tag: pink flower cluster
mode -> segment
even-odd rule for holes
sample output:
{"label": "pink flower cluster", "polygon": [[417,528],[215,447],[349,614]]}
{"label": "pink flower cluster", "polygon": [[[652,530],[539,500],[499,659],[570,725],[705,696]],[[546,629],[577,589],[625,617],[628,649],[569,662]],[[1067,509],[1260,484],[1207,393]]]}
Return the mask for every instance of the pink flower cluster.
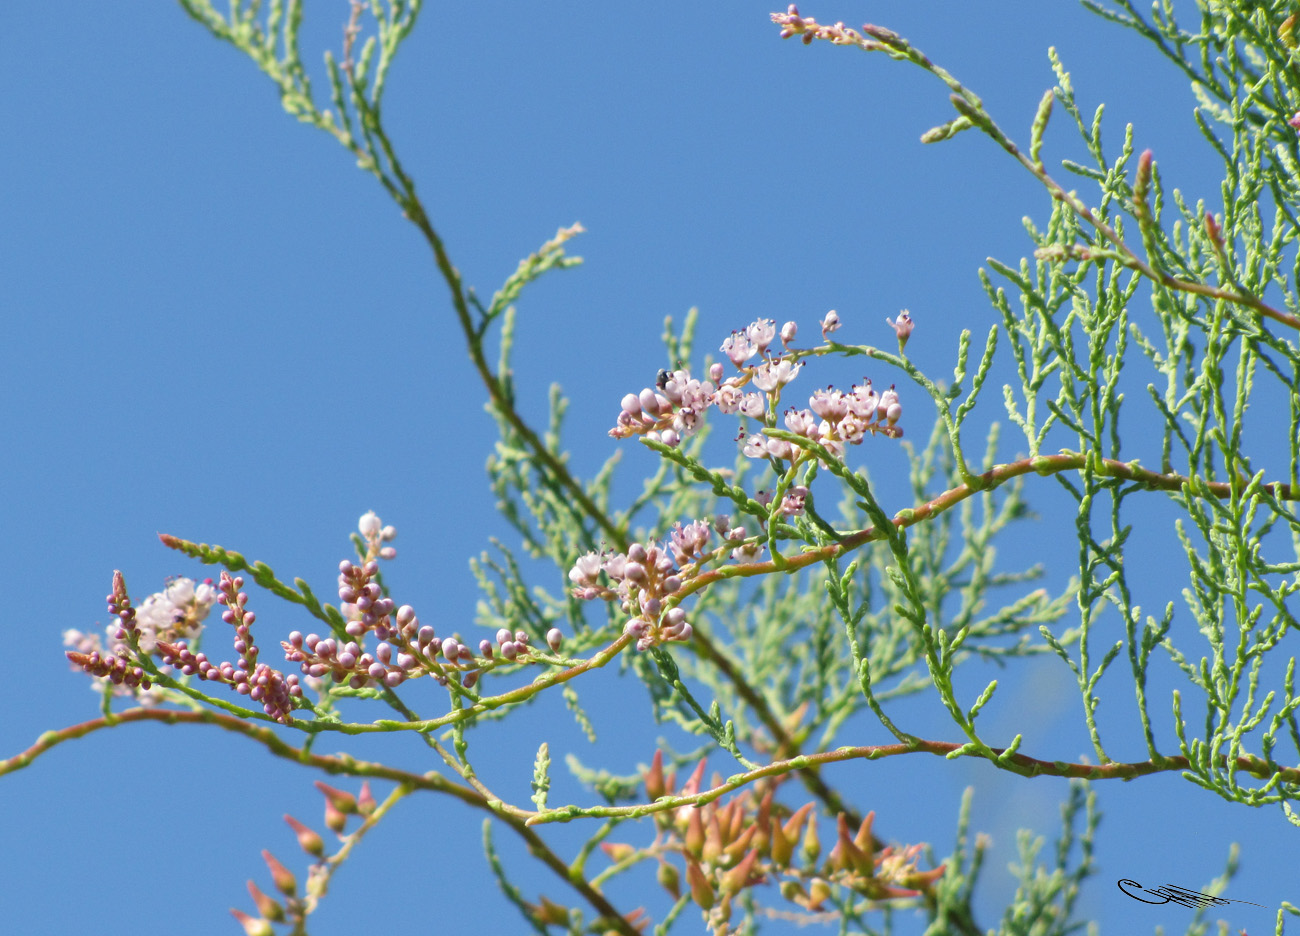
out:
{"label": "pink flower cluster", "polygon": [[[456,637],[438,638],[432,626],[422,625],[410,605],[399,607],[384,594],[378,580],[379,559],[394,559],[396,530],[370,512],[361,518],[358,526],[364,545],[361,564],[344,560],[339,567],[338,592],[345,623],[337,637],[293,632],[281,644],[287,661],[299,664],[301,674],[286,675],[257,660],[260,652],[251,635],[256,613],[248,609],[243,579],[223,571],[218,585],[179,578],[169,580],[165,591],[148,597],[138,608],[131,605],[121,572],[115,573],[108,606],[115,619],[107,631],[114,653],[105,654],[99,636],[71,630],[64,634],[70,663],[147,705],[168,700],[163,690],[153,685],[141,660],[153,653],[161,660],[163,673],[173,666],[182,676],[223,683],[261,705],[268,715],[288,725],[296,700],[302,697],[302,680],[311,685],[327,677],[357,689],[378,686],[394,688],[413,676],[431,675],[444,685],[453,677],[469,689],[485,670],[504,662],[558,662],[543,652],[532,652],[527,632],[500,629],[496,643],[480,641],[477,655]],[[236,661],[216,663],[191,647],[187,638],[196,638],[212,605],[223,605],[222,619],[235,628]],[[545,636],[546,647],[558,654],[564,640],[559,628],[553,628]],[[379,642],[371,649],[365,647],[368,636]]]}
{"label": "pink flower cluster", "polygon": [[[764,420],[776,404],[782,389],[797,377],[804,364],[788,346],[798,333],[795,322],[787,322],[778,332],[772,319],[758,319],[742,331],[733,331],[719,349],[741,373],[723,380],[723,364],[711,364],[707,382],[693,378],[688,370],[663,371],[655,387],[627,394],[610,435],[619,439],[639,434],[673,447],[701,428],[704,412],[713,405],[725,414]],[[816,391],[809,400],[810,409],[789,409],[785,415],[785,426],[792,432],[819,443],[841,458],[846,444],[858,444],[870,433],[898,439],[904,431],[897,425],[903,411],[895,387],[877,394],[867,380],[846,393],[832,388]],[[745,437],[743,451],[747,457],[792,460],[799,453],[793,444],[755,433]],[[886,320],[904,345],[914,326],[910,315],[905,309],[896,320]],[[839,316],[832,309],[820,324],[824,338],[841,326]],[[779,335],[785,353],[774,355],[768,351]],[[762,359],[755,365],[749,363],[756,355]],[[751,383],[755,391],[745,391]]]}
{"label": "pink flower cluster", "polygon": [[[902,410],[894,386],[877,395],[872,388],[870,379],[860,386],[856,385],[847,393],[833,388],[815,391],[810,400],[810,409],[788,409],[784,417],[785,426],[790,432],[820,444],[838,458],[843,458],[845,444],[859,444],[871,432],[894,438],[902,437],[903,429],[896,425]],[[745,438],[744,455],[755,458],[769,457],[781,460],[793,460],[799,456],[799,448],[792,443],[755,433]]]}
{"label": "pink flower cluster", "polygon": [[[345,682],[354,689],[381,685],[393,689],[408,679],[430,674],[444,685],[454,675],[464,688],[472,688],[492,662],[498,649],[505,660],[527,662],[529,637],[523,630],[512,633],[504,628],[497,632],[497,648],[488,640],[480,641],[477,653],[455,636],[439,638],[432,626],[423,625],[410,605],[395,607],[395,601],[383,596],[377,579],[380,563],[374,558],[368,558],[359,565],[347,560],[339,563],[338,590],[341,611],[347,620],[343,631],[350,640],[295,631],[282,643],[288,661],[299,663],[302,673],[312,679],[331,678],[336,684]],[[367,557],[391,558],[396,555],[394,547],[383,545],[396,537],[395,528],[382,525],[373,512],[363,515],[358,526],[367,543]],[[548,646],[558,651],[563,637],[555,627],[546,635]],[[378,641],[373,650],[366,648],[366,638],[372,636]]]}
{"label": "pink flower cluster", "polygon": [[[665,600],[682,588],[683,580],[682,569],[704,556],[706,545],[712,534],[709,524],[702,520],[686,524],[676,523],[666,547],[653,542],[647,544],[633,543],[625,553],[589,553],[579,557],[567,576],[574,585],[573,596],[581,600],[619,600],[622,612],[631,615],[623,631],[635,638],[637,649],[643,651],[659,643],[674,641],[689,641],[693,632],[684,609],[677,606],[664,610]],[[599,576],[603,572],[613,587],[601,584]]]}
{"label": "pink flower cluster", "polygon": [[223,571],[219,581],[217,602],[225,607],[221,619],[235,627],[234,650],[239,656],[236,662],[211,663],[205,653],[193,653],[184,640],[174,644],[159,640],[156,650],[164,662],[178,668],[185,676],[196,676],[201,680],[225,683],[238,693],[262,704],[265,714],[287,725],[292,721],[293,700],[303,695],[297,674],[286,675],[258,660],[259,649],[253,642],[251,629],[257,615],[246,608],[248,596],[242,589],[245,580]]}
{"label": "pink flower cluster", "polygon": [[863,24],[861,34],[840,21],[832,25],[821,25],[813,17],[801,17],[796,4],[790,4],[786,14],[771,13],[771,21],[782,27],[780,38],[787,39],[797,35],[807,45],[815,39],[826,40],[838,45],[856,45],[868,51],[895,48],[901,37],[889,29],[871,24]]}

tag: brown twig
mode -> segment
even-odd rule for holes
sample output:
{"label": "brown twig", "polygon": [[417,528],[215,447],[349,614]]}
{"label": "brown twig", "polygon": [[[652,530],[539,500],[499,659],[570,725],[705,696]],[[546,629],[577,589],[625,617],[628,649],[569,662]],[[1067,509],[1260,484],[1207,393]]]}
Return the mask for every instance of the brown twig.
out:
{"label": "brown twig", "polygon": [[436,773],[419,774],[353,758],[347,755],[333,756],[316,754],[287,744],[271,728],[247,722],[236,717],[208,711],[194,712],[138,708],[42,734],[30,748],[0,762],[0,776],[30,766],[38,757],[62,743],[122,724],[152,722],[168,725],[189,724],[208,724],[247,737],[261,744],[275,756],[329,773],[389,780],[407,787],[449,795],[473,807],[487,812],[506,824],[524,839],[531,853],[576,891],[605,918],[607,923],[625,936],[638,936],[637,931],[609,901],[580,875],[572,875],[568,866],[535,831],[518,818],[502,812],[498,802],[488,800],[469,787],[455,783]]}

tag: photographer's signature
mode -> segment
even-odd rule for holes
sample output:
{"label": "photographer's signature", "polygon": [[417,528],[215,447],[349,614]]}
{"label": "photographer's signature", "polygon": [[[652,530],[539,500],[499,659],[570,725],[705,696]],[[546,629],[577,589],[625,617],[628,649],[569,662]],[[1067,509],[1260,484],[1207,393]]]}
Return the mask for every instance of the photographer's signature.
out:
{"label": "photographer's signature", "polygon": [[[1143,903],[1152,904],[1176,903],[1189,908],[1201,908],[1213,905],[1225,905],[1233,903],[1241,903],[1256,906],[1263,906],[1246,901],[1225,899],[1193,891],[1173,885],[1168,885],[1152,889],[1144,889],[1138,882],[1128,879],[1120,879],[1118,883],[1119,889],[1128,896]],[[1143,893],[1161,898],[1157,900],[1146,899],[1130,891],[1126,887],[1135,889]]]}

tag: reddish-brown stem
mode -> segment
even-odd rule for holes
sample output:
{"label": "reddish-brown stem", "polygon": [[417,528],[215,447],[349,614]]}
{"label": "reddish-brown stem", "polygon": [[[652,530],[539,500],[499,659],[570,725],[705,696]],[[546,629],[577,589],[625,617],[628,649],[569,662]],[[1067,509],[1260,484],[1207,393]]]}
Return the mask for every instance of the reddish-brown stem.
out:
{"label": "reddish-brown stem", "polygon": [[[583,818],[637,818],[678,808],[703,805],[756,781],[826,764],[856,760],[873,760],[914,753],[926,753],[947,757],[967,746],[958,742],[927,741],[918,739],[913,743],[847,747],[772,763],[745,773],[734,775],[718,786],[692,795],[662,797],[649,804],[561,808],[537,814],[528,820],[532,825]],[[1191,766],[1187,757],[1179,755],[1138,762],[1099,765],[1043,760],[1016,753],[1004,758],[1005,767],[1025,777],[1051,776],[1091,780],[1130,779],[1155,773],[1187,770]],[[1271,778],[1275,772],[1287,783],[1300,783],[1300,767],[1275,768],[1263,759],[1250,755],[1241,755],[1230,761],[1225,755],[1218,755],[1215,767],[1248,773],[1260,778]],[[1005,748],[990,748],[995,755],[1003,755]],[[972,752],[961,756],[981,756]]]}
{"label": "reddish-brown stem", "polygon": [[625,936],[638,936],[637,931],[604,896],[579,875],[571,875],[569,867],[536,832],[519,819],[501,811],[498,803],[489,801],[474,790],[432,772],[419,774],[345,756],[319,755],[288,745],[271,728],[247,722],[237,717],[208,711],[186,712],[161,709],[132,709],[108,718],[99,718],[42,734],[34,745],[14,756],[0,762],[0,776],[29,766],[37,757],[60,744],[122,723],[156,722],[168,725],[187,724],[208,724],[245,736],[263,745],[275,756],[330,773],[385,779],[410,787],[450,795],[473,807],[488,812],[507,825],[525,840],[530,852],[575,890],[604,917],[609,925]]}
{"label": "reddish-brown stem", "polygon": [[[1192,479],[1179,475],[1154,472],[1137,464],[1072,452],[1029,458],[997,466],[915,508],[904,510],[891,520],[898,529],[912,526],[947,510],[975,494],[993,489],[1010,480],[1031,473],[1046,475],[1084,468],[1091,460],[1095,470],[1102,475],[1135,482],[1156,490],[1179,491],[1194,483]],[[780,567],[773,560],[720,567],[690,578],[674,597],[684,597],[725,578],[758,575],[771,572],[797,570],[859,548],[869,542],[883,539],[885,534],[874,526],[847,535],[837,542],[804,551],[797,555],[786,557]],[[1260,490],[1283,500],[1300,500],[1291,484],[1270,482],[1260,485]],[[1229,497],[1234,486],[1227,482],[1207,482],[1198,480],[1194,484],[1203,487],[1216,497]]]}

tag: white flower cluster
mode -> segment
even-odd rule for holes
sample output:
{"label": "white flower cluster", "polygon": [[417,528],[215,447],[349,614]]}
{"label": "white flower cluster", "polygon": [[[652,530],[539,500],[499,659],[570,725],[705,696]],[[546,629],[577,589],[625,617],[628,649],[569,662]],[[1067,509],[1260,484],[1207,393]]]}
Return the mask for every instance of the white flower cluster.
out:
{"label": "white flower cluster", "polygon": [[[217,601],[218,589],[209,579],[199,584],[186,577],[176,577],[168,580],[163,591],[149,596],[135,609],[134,625],[138,634],[141,652],[148,654],[154,651],[159,640],[172,641],[192,638],[202,630],[202,624]],[[118,636],[122,623],[116,619],[106,627],[106,641],[97,634],[70,629],[63,633],[63,644],[79,653],[105,655],[104,646],[110,647],[112,654],[126,656],[126,649]],[[157,689],[145,690],[118,684],[114,691],[120,695],[133,695],[143,704],[156,704],[161,700]],[[101,676],[94,679],[90,687],[100,693],[108,677]],[[82,671],[83,667],[73,663],[73,671]]]}
{"label": "white flower cluster", "polygon": [[[187,577],[177,577],[168,581],[164,591],[149,596],[136,608],[136,624],[140,632],[140,647],[143,652],[152,652],[159,638],[169,641],[191,638],[200,631],[204,620],[217,600],[218,590],[210,580],[197,584]],[[114,633],[117,627],[115,623],[110,628]]]}

